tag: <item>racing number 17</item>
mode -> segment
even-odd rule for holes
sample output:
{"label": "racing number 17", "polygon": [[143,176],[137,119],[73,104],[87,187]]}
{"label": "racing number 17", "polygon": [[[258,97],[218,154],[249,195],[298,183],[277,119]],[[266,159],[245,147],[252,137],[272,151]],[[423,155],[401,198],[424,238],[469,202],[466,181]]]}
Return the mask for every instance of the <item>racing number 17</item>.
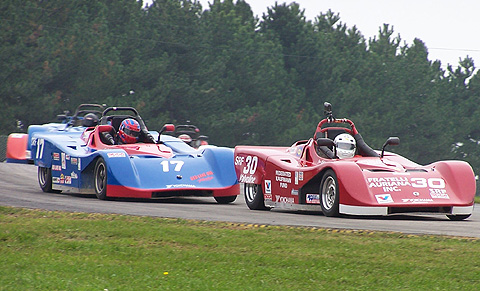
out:
{"label": "racing number 17", "polygon": [[179,172],[181,169],[184,163],[183,161],[169,161],[165,160],[161,162],[162,167],[164,172],[169,172],[170,170],[170,164],[174,165],[174,170],[175,172]]}

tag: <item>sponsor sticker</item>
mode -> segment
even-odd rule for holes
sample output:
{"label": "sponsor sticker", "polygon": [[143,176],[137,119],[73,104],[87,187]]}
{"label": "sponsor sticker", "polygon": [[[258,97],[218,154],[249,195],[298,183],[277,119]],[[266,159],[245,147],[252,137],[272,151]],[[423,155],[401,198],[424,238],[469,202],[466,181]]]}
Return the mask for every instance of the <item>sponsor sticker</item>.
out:
{"label": "sponsor sticker", "polygon": [[117,152],[115,153],[107,153],[107,155],[110,159],[111,158],[126,157],[126,154],[123,152]]}
{"label": "sponsor sticker", "polygon": [[390,194],[381,194],[379,195],[375,195],[376,199],[379,204],[388,203],[392,203],[394,202],[393,199]]}
{"label": "sponsor sticker", "polygon": [[450,199],[448,194],[447,194],[445,189],[428,189],[430,190],[430,194],[431,198],[440,199]]}
{"label": "sponsor sticker", "polygon": [[416,198],[412,199],[402,199],[402,202],[407,203],[407,202],[412,203],[429,203],[434,202],[433,199],[427,198]]}
{"label": "sponsor sticker", "polygon": [[212,171],[209,171],[196,175],[190,177],[190,180],[200,182],[208,181],[213,179],[213,175],[214,175]]}
{"label": "sponsor sticker", "polygon": [[296,154],[299,158],[301,156],[304,148],[304,146],[299,146],[296,150]]}
{"label": "sponsor sticker", "polygon": [[66,169],[66,157],[65,153],[62,152],[61,155],[61,165],[62,169]]}
{"label": "sponsor sticker", "polygon": [[306,197],[306,203],[309,204],[320,204],[320,195],[318,194],[307,194]]}
{"label": "sponsor sticker", "polygon": [[276,202],[290,204],[294,204],[294,198],[292,197],[286,197],[278,195],[275,195],[275,198]]}
{"label": "sponsor sticker", "polygon": [[52,171],[61,171],[61,166],[59,165],[52,165]]}
{"label": "sponsor sticker", "polygon": [[256,180],[256,177],[252,175],[247,175],[241,174],[239,178],[239,182],[242,183],[244,183],[255,184]]}
{"label": "sponsor sticker", "polygon": [[194,188],[197,186],[190,184],[169,184],[171,185],[166,185],[166,188]]}
{"label": "sponsor sticker", "polygon": [[71,173],[71,178],[73,179],[77,179],[78,177],[77,173],[73,171]]}
{"label": "sponsor sticker", "polygon": [[295,184],[298,185],[299,181],[303,181],[303,172],[295,172]]}
{"label": "sponsor sticker", "polygon": [[77,165],[78,163],[78,158],[73,158],[72,156],[71,161],[71,165]]}
{"label": "sponsor sticker", "polygon": [[53,160],[58,161],[60,160],[60,154],[58,153],[53,153]]}
{"label": "sponsor sticker", "polygon": [[265,185],[265,194],[271,194],[271,180],[266,180],[264,181]]}

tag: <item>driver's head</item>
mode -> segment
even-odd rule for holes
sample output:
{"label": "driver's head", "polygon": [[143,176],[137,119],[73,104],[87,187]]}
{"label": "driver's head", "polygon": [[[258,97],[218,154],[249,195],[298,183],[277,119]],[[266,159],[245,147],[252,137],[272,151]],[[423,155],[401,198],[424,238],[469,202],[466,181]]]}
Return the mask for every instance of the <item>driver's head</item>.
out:
{"label": "driver's head", "polygon": [[122,121],[119,128],[118,135],[123,144],[128,144],[135,143],[138,141],[140,134],[140,124],[134,119],[129,118]]}
{"label": "driver's head", "polygon": [[190,145],[191,141],[192,143],[192,137],[191,139],[190,135],[186,134],[182,134],[177,137],[186,143]]}
{"label": "driver's head", "polygon": [[85,115],[82,120],[82,126],[87,127],[93,127],[97,125],[99,120],[97,115],[93,113],[89,113]]}
{"label": "driver's head", "polygon": [[356,149],[356,143],[354,139],[351,135],[346,133],[342,133],[337,136],[334,140],[336,151],[337,156],[341,159],[354,157]]}

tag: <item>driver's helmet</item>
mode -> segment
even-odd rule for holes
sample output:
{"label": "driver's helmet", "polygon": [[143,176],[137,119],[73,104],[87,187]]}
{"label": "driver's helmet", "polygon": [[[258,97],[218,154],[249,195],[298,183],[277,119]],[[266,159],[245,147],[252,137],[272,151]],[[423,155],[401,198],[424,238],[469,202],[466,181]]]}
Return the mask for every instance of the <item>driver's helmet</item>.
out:
{"label": "driver's helmet", "polygon": [[182,134],[177,137],[186,143],[190,145],[191,141],[192,143],[192,137],[191,139],[190,135],[186,134]]}
{"label": "driver's helmet", "polygon": [[134,119],[129,118],[122,121],[119,128],[118,135],[118,136],[122,143],[127,144],[135,143],[138,141],[140,134],[141,130],[140,128],[140,124]]}
{"label": "driver's helmet", "polygon": [[89,113],[85,115],[82,120],[82,126],[87,127],[93,127],[97,125],[99,120],[97,115],[93,113]]}
{"label": "driver's helmet", "polygon": [[354,157],[356,149],[356,143],[354,139],[351,135],[346,133],[342,133],[335,137],[334,142],[336,148],[336,152],[337,156],[341,159]]}

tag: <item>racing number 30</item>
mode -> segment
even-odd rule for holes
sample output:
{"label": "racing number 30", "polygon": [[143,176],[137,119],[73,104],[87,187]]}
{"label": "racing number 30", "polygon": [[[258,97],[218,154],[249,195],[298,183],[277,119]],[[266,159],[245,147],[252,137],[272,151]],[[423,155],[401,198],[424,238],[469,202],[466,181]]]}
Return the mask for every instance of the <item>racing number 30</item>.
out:
{"label": "racing number 30", "polygon": [[438,189],[445,188],[445,181],[441,178],[428,178],[430,179],[422,178],[411,178],[412,186],[412,187],[419,188],[426,188],[427,186],[430,188],[436,188]]}
{"label": "racing number 30", "polygon": [[243,169],[243,173],[252,175],[255,173],[258,163],[258,157],[256,156],[247,156],[245,161],[246,165]]}

